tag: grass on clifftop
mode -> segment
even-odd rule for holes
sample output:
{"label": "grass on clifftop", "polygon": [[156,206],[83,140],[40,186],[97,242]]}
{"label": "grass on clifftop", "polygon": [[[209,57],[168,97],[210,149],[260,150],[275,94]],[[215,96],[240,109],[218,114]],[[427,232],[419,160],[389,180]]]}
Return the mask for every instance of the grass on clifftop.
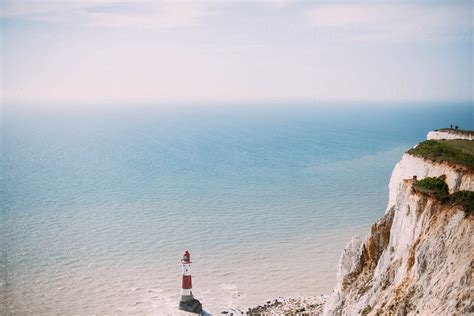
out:
{"label": "grass on clifftop", "polygon": [[454,193],[450,195],[448,190],[448,186],[445,181],[445,176],[441,176],[439,177],[430,177],[417,181],[413,185],[413,189],[417,192],[433,196],[439,200],[443,203],[448,204],[457,204],[462,206],[467,215],[474,215],[474,192],[470,191],[459,191]]}
{"label": "grass on clifftop", "polygon": [[433,161],[446,162],[463,165],[474,171],[474,141],[464,140],[427,140],[419,144],[414,148],[410,149],[407,153],[417,156],[433,160]]}

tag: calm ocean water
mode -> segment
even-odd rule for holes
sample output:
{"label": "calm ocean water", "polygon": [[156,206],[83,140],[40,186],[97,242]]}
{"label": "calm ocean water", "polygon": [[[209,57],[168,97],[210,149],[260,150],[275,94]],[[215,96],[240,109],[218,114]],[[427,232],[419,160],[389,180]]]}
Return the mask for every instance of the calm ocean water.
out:
{"label": "calm ocean water", "polygon": [[364,236],[372,222],[385,212],[390,172],[405,150],[424,139],[429,130],[453,124],[466,128],[474,128],[472,104],[419,105],[355,107],[322,106],[313,108],[308,105],[174,108],[128,107],[94,110],[66,110],[29,106],[5,106],[2,113],[1,201],[2,279],[2,310],[12,314],[119,314],[140,313],[176,316],[180,290],[180,257],[184,249],[191,251],[194,293],[208,311],[218,313],[225,308],[239,306],[243,308],[280,296],[329,294],[334,285],[339,255],[351,236],[358,233]]}

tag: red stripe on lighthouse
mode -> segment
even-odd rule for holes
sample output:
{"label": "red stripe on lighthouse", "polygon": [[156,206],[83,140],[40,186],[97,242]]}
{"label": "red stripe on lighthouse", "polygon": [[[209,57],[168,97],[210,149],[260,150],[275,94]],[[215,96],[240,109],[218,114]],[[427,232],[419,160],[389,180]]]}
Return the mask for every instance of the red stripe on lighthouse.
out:
{"label": "red stripe on lighthouse", "polygon": [[190,275],[183,275],[182,280],[182,289],[192,289],[192,279]]}

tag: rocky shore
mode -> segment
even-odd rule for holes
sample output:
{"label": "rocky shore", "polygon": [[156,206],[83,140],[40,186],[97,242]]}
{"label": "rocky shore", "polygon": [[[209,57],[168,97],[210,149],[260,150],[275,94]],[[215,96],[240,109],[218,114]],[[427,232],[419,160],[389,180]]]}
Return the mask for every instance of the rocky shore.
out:
{"label": "rocky shore", "polygon": [[320,295],[321,296],[309,297],[283,298],[278,298],[271,301],[267,301],[266,304],[257,306],[249,309],[246,314],[253,316],[271,316],[275,315],[302,316],[313,316],[322,315],[323,308],[328,296]]}

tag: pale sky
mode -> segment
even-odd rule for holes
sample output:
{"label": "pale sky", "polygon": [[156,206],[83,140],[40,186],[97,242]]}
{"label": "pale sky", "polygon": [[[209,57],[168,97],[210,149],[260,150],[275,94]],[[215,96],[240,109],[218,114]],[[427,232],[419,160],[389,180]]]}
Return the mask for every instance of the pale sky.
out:
{"label": "pale sky", "polygon": [[221,102],[310,101],[380,101],[401,102],[422,101],[472,101],[473,85],[473,30],[474,1],[293,1],[289,0],[261,1],[196,1],[46,0],[40,1],[1,0],[1,24],[2,96],[4,104],[12,101],[82,103],[143,101],[151,102]]}

